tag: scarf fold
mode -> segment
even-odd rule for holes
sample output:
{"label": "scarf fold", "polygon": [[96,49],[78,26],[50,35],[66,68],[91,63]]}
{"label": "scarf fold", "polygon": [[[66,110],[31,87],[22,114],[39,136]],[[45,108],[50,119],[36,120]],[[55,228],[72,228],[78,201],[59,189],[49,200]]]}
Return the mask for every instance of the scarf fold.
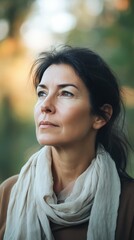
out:
{"label": "scarf fold", "polygon": [[57,204],[57,199],[53,191],[53,179],[51,169],[51,165],[52,161],[51,156],[51,147],[45,146],[39,152],[35,153],[23,167],[19,175],[19,177],[11,192],[7,215],[6,229],[5,231],[4,240],[41,240],[41,229],[44,231],[44,240],[54,240],[54,238],[50,227],[49,220],[60,225],[69,226],[80,224],[89,220],[89,224],[87,234],[87,240],[114,240],[115,234],[120,192],[120,182],[114,161],[111,158],[109,154],[105,151],[103,147],[99,147],[97,153],[96,158],[92,160],[90,166],[79,176],[75,182],[72,190],[63,203]]}

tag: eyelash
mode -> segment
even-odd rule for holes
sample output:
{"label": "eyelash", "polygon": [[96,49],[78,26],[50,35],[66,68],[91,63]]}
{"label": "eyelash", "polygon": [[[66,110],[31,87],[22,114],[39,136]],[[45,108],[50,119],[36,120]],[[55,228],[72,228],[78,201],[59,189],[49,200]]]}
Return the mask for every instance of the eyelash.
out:
{"label": "eyelash", "polygon": [[45,98],[47,94],[43,91],[38,91],[40,92],[37,92],[38,97],[41,98],[39,97],[44,97],[45,95]]}
{"label": "eyelash", "polygon": [[69,92],[70,91],[63,90],[60,95],[63,96],[69,97],[73,97],[74,96],[73,93]]}
{"label": "eyelash", "polygon": [[[60,96],[71,97],[75,96],[74,95],[74,94],[68,91],[64,90],[60,93]],[[39,91],[38,93],[37,91],[37,94],[39,98],[44,97],[48,96],[47,95],[47,93],[43,91]]]}

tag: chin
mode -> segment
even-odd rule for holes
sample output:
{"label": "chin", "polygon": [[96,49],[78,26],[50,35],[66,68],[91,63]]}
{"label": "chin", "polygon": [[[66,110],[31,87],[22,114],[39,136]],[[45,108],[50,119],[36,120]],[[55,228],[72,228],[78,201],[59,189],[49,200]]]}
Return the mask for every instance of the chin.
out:
{"label": "chin", "polygon": [[44,139],[40,138],[37,138],[38,143],[43,146],[54,146],[58,144],[56,140],[54,142],[54,139],[47,139],[49,138],[46,139],[42,138]]}

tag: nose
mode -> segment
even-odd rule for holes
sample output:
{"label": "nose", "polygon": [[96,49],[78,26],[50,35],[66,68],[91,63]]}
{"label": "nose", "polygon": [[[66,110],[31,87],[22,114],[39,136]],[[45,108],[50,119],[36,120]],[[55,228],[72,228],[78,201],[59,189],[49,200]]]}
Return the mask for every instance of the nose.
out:
{"label": "nose", "polygon": [[42,102],[41,107],[41,112],[44,113],[54,113],[55,112],[55,108],[54,101],[53,103],[51,98],[51,100],[48,98],[47,98]]}

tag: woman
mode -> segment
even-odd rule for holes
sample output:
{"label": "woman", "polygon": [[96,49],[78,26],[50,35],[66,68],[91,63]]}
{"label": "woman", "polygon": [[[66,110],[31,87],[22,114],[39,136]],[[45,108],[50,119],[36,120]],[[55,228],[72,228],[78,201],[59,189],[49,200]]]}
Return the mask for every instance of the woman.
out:
{"label": "woman", "polygon": [[73,239],[82,240],[122,240],[130,240],[134,239],[134,183],[127,175],[125,171],[127,160],[127,151],[128,147],[127,142],[122,130],[121,121],[121,117],[122,103],[119,88],[115,77],[107,65],[98,55],[86,48],[75,48],[66,46],[58,51],[43,53],[35,63],[32,70],[33,74],[34,82],[38,97],[34,112],[37,141],[43,146],[40,151],[34,154],[24,166],[19,175],[6,180],[1,186],[0,191],[0,233],[1,239],[6,239],[14,240],[21,239],[34,240],[45,239],[50,240],[54,239],[59,240]]}

